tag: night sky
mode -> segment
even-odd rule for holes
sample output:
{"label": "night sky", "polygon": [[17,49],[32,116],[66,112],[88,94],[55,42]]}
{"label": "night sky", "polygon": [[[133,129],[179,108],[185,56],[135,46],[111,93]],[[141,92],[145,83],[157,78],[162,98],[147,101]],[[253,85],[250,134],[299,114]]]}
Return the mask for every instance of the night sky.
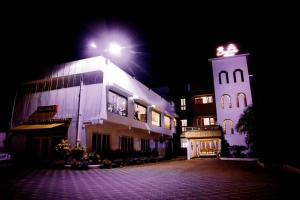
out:
{"label": "night sky", "polygon": [[[88,41],[103,30],[124,29],[135,45],[135,50],[139,53],[133,64],[120,64],[121,68],[130,73],[134,72],[136,78],[150,87],[182,83],[197,82],[206,87],[212,87],[212,76],[208,59],[215,56],[215,50],[217,46],[232,42],[236,44],[242,53],[250,53],[249,64],[250,73],[254,75],[254,82],[255,94],[254,101],[259,109],[259,117],[270,114],[273,110],[274,101],[273,97],[277,92],[290,93],[292,81],[288,77],[297,63],[291,59],[294,52],[290,49],[296,45],[296,18],[295,13],[281,5],[250,5],[246,3],[239,5],[221,3],[204,5],[198,4],[154,3],[150,1],[133,4],[123,3],[122,5],[116,2],[85,5],[81,4],[77,5],[48,4],[40,5],[11,5],[2,8],[8,12],[1,14],[2,77],[1,81],[2,99],[3,103],[1,107],[1,130],[5,130],[9,124],[10,112],[15,89],[21,82],[37,78],[41,74],[50,69],[52,65],[89,57],[84,53]],[[281,106],[278,111],[283,110]]]}

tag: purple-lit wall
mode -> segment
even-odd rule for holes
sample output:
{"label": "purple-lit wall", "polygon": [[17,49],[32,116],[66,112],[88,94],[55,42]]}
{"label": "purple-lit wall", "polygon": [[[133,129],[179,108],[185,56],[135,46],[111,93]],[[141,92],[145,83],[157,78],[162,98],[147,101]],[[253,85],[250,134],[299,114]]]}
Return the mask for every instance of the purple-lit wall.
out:
{"label": "purple-lit wall", "polygon": [[[245,140],[245,135],[238,132],[235,128],[240,116],[243,112],[245,108],[244,103],[244,99],[240,94],[239,103],[239,107],[237,107],[237,94],[242,92],[246,95],[247,105],[248,106],[252,104],[252,98],[250,86],[249,76],[247,62],[247,58],[248,54],[243,54],[230,57],[223,57],[211,59],[213,71],[215,98],[217,114],[217,123],[223,127],[223,123],[225,119],[229,119],[233,121],[234,133],[232,134],[230,130],[230,123],[227,123],[226,128],[227,132],[225,136],[230,145],[246,145]],[[224,94],[230,95],[231,99],[232,108],[229,108],[226,99],[224,105],[224,110],[221,106],[221,99]],[[234,78],[233,73],[236,69],[241,69],[243,72],[244,82],[241,81],[241,77],[239,72],[236,72],[236,82],[234,82]],[[223,73],[221,77],[222,79],[222,84],[219,83],[219,73],[222,71],[226,71],[228,74],[229,83],[226,82],[225,74]]]}

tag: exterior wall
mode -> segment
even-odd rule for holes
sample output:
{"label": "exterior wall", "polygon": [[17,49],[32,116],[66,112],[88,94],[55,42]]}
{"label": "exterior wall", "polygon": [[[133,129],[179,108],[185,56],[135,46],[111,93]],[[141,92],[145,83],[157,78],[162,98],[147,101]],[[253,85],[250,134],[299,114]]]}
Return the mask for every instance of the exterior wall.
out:
{"label": "exterior wall", "polygon": [[[191,97],[191,107],[193,115],[197,115],[206,116],[206,115],[208,116],[215,115],[216,111],[215,102],[214,94],[212,93],[206,93],[194,92],[192,96]],[[195,98],[199,97],[203,97],[204,96],[211,96],[213,97],[213,101],[212,103],[200,104],[196,104],[195,102]]]}
{"label": "exterior wall", "polygon": [[[53,119],[73,118],[68,129],[68,140],[73,146],[76,142],[76,135],[78,119],[78,108],[79,90],[79,86],[76,87],[64,88],[56,90],[46,91],[42,92],[30,93],[20,97],[16,102],[15,113],[13,123],[14,126],[26,121],[32,117],[36,113],[38,106],[58,105],[58,112],[51,116],[47,116]],[[99,118],[100,110],[100,101],[101,103],[100,92],[103,84],[95,84],[93,85],[86,85],[83,87],[81,99],[81,114],[83,119],[88,120],[94,120]],[[81,142],[84,146],[85,144],[84,136]],[[93,98],[90,98],[91,94],[93,95]],[[82,128],[82,122],[80,126]],[[81,134],[81,131],[78,132]]]}
{"label": "exterior wall", "polygon": [[[231,135],[228,124],[227,128],[227,132],[225,136],[230,145],[245,145],[245,134],[241,135],[235,128],[240,116],[243,112],[245,108],[244,103],[240,97],[239,107],[237,107],[237,93],[242,92],[246,95],[247,101],[247,105],[252,105],[252,98],[250,86],[249,76],[247,62],[247,55],[243,54],[245,55],[240,55],[229,57],[211,59],[213,71],[214,84],[215,94],[215,98],[217,114],[217,123],[223,127],[223,121],[226,119],[232,119],[234,128],[234,133]],[[223,94],[227,94],[231,96],[232,109],[227,106],[226,102],[223,110],[221,104],[221,97]],[[225,76],[222,76],[223,80],[222,84],[219,84],[219,74],[221,71],[225,71],[228,73],[229,83],[226,83]],[[234,78],[233,73],[237,69],[243,70],[244,82],[241,82],[239,73],[236,74],[237,82],[234,82]]]}
{"label": "exterior wall", "polygon": [[[197,121],[198,118],[201,117],[211,117],[215,119],[216,121],[216,108],[214,94],[210,93],[201,94],[199,91],[198,94],[196,93],[192,95],[191,100],[191,109],[193,117],[193,119],[191,123],[191,126],[198,126]],[[211,96],[213,97],[213,101],[212,103],[202,104],[196,104],[195,101],[195,97],[200,97],[202,96]]]}
{"label": "exterior wall", "polygon": [[136,151],[140,151],[141,149],[141,139],[148,139],[150,143],[150,147],[151,149],[155,149],[155,141],[158,141],[158,151],[160,155],[165,155],[165,146],[166,148],[165,142],[161,143],[160,141],[159,143],[160,135],[160,134],[155,133],[151,132],[150,135],[147,131],[140,129],[132,128],[128,128],[128,126],[113,124],[107,121],[102,124],[88,125],[87,124],[85,128],[86,130],[86,142],[87,146],[86,146],[88,151],[92,151],[92,137],[93,133],[98,134],[105,134],[110,136],[110,146],[111,150],[115,151],[120,149],[119,144],[119,138],[123,136],[126,136],[133,137],[134,145],[134,150]]}

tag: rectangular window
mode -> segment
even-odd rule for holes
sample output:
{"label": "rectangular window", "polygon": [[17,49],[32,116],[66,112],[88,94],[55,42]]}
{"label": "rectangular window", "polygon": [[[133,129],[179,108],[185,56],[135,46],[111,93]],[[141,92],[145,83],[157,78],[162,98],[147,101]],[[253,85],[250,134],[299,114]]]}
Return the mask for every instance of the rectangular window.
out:
{"label": "rectangular window", "polygon": [[187,120],[186,119],[182,119],[184,120],[181,120],[182,132],[186,131],[187,124]]}
{"label": "rectangular window", "polygon": [[164,127],[167,129],[171,129],[171,117],[170,117],[166,115],[164,115]]}
{"label": "rectangular window", "polygon": [[141,151],[144,152],[149,152],[150,150],[150,143],[148,139],[141,139]]}
{"label": "rectangular window", "polygon": [[200,126],[215,125],[215,121],[213,117],[201,117],[197,119],[197,125]]}
{"label": "rectangular window", "polygon": [[141,105],[142,104],[134,103],[134,119],[145,122],[147,122],[147,109],[146,107]]}
{"label": "rectangular window", "polygon": [[159,126],[160,127],[161,125],[160,120],[161,122],[160,113],[154,110],[152,110],[152,125]]}
{"label": "rectangular window", "polygon": [[105,134],[101,134],[93,133],[92,138],[92,150],[97,152],[98,154],[102,155],[110,151],[110,136]]}
{"label": "rectangular window", "polygon": [[187,139],[181,139],[181,148],[187,148]]}
{"label": "rectangular window", "polygon": [[195,97],[195,104],[204,104],[213,103],[213,97],[211,96],[202,96],[200,97]]}
{"label": "rectangular window", "polygon": [[185,98],[181,98],[180,100],[181,104],[180,102],[181,108],[181,110],[186,110],[186,99]]}
{"label": "rectangular window", "polygon": [[128,106],[127,98],[124,97],[118,94],[111,91],[109,91],[108,94],[107,110],[110,112],[123,116],[127,116],[127,109],[128,111],[127,104]]}
{"label": "rectangular window", "polygon": [[120,136],[120,149],[124,152],[132,152],[134,150],[133,137],[122,136],[121,138]]}

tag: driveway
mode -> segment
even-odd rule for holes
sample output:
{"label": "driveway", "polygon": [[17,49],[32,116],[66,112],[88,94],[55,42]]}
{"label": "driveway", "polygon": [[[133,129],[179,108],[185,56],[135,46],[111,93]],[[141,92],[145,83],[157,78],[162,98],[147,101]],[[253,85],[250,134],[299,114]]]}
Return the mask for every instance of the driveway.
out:
{"label": "driveway", "polygon": [[223,161],[211,159],[192,159],[194,160],[169,161],[165,161],[158,163],[110,169],[92,169],[85,171],[76,171],[68,169],[33,169],[6,176],[7,180],[2,179],[0,195],[0,199],[85,199],[89,200],[96,199],[175,199],[285,199],[289,199],[289,196],[296,194],[297,184],[299,187],[299,178],[288,174],[273,172],[268,172],[258,167],[255,162],[229,161]]}

